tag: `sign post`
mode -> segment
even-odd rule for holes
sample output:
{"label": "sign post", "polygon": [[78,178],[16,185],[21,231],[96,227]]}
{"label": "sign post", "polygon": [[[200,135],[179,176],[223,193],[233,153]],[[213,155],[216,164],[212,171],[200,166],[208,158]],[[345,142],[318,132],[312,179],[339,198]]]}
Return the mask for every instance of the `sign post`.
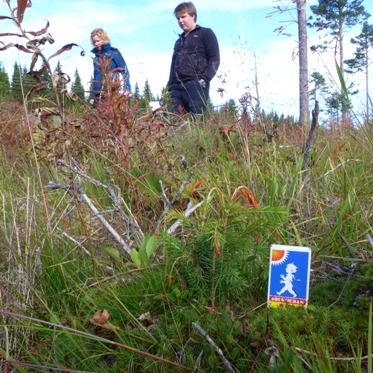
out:
{"label": "sign post", "polygon": [[269,307],[277,307],[294,306],[307,307],[308,303],[311,256],[311,249],[307,247],[280,245],[271,245],[270,252],[269,277],[268,296],[267,303]]}

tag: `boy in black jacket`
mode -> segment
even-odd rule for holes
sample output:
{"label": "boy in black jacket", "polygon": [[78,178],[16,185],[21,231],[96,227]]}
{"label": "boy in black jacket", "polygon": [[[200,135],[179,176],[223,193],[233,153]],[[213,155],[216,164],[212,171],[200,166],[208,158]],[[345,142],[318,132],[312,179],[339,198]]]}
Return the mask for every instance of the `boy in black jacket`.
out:
{"label": "boy in black jacket", "polygon": [[220,57],[218,41],[213,31],[209,28],[205,28],[196,24],[197,16],[197,12],[193,3],[189,2],[185,2],[180,4],[175,8],[174,13],[183,32],[175,43],[170,70],[170,76],[167,85],[172,101],[171,111],[177,113],[190,112],[194,114],[204,114],[209,100],[209,94],[210,82],[216,73],[220,63]]}

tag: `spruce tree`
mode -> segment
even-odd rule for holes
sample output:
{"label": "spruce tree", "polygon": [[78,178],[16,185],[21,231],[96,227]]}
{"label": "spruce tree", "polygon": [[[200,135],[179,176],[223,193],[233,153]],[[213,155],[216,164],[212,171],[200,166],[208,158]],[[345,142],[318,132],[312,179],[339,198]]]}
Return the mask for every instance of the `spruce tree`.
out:
{"label": "spruce tree", "polygon": [[80,101],[84,101],[85,99],[85,93],[79,73],[77,69],[76,68],[74,76],[74,80],[71,87],[71,91],[76,94]]}
{"label": "spruce tree", "polygon": [[1,61],[0,64],[0,97],[4,97],[9,96],[10,92],[10,84],[8,75],[3,67]]}
{"label": "spruce tree", "polygon": [[13,70],[13,72],[11,80],[11,94],[15,100],[20,101],[18,102],[23,102],[22,88],[21,85],[22,77],[22,73],[20,68],[16,61]]}
{"label": "spruce tree", "polygon": [[23,91],[25,96],[28,94],[37,83],[37,81],[28,73],[28,69],[24,66],[22,70],[22,77]]}
{"label": "spruce tree", "polygon": [[135,102],[141,99],[140,90],[137,82],[136,81],[134,88],[134,90],[132,96],[135,101]]}
{"label": "spruce tree", "polygon": [[143,97],[147,104],[151,101],[155,100],[154,99],[154,97],[151,91],[150,85],[148,79],[146,79],[143,92]]}

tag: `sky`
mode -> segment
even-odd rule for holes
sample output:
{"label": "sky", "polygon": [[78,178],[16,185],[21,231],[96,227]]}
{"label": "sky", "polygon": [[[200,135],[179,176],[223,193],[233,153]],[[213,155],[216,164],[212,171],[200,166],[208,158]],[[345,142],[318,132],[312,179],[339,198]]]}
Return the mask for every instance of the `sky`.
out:
{"label": "sky", "polygon": [[[231,2],[224,0],[195,0],[198,24],[213,29],[219,41],[221,58],[221,63],[218,73],[211,83],[210,94],[213,104],[219,106],[233,98],[238,105],[241,97],[247,94],[259,99],[261,107],[268,112],[273,111],[281,114],[298,116],[298,72],[296,11],[291,0],[235,0]],[[63,0],[33,0],[31,7],[26,9],[22,26],[26,31],[37,31],[45,27],[48,20],[50,24],[48,31],[56,42],[41,47],[47,58],[66,44],[77,43],[85,49],[85,57],[80,56],[80,48],[76,47],[50,60],[53,69],[59,60],[63,70],[73,79],[76,68],[87,91],[93,70],[90,36],[91,31],[98,26],[104,28],[110,36],[112,45],[120,50],[129,68],[132,87],[137,83],[142,93],[146,80],[148,80],[154,96],[160,95],[162,88],[167,84],[174,43],[181,31],[173,14],[174,9],[180,2],[167,0]],[[309,73],[317,71],[326,75],[339,91],[338,82],[333,56],[313,54],[309,51]],[[0,51],[0,61],[8,74],[12,75],[15,62],[27,68],[31,61],[31,54],[20,52],[15,48]],[[352,77],[360,93],[354,99],[356,110],[365,103],[365,77],[361,74]],[[355,47],[348,41],[360,33],[360,28],[347,33],[345,45],[346,58],[352,58]],[[10,20],[0,20],[0,33],[19,31]],[[308,46],[319,43],[322,34],[309,29]],[[373,2],[367,0],[362,3],[371,15],[368,23],[373,23]],[[0,16],[10,16],[6,1],[0,1]],[[0,40],[6,44],[11,42],[25,44],[21,38],[4,37]],[[308,0],[307,16],[312,15],[309,6],[317,4],[317,0]],[[277,34],[275,30],[283,25],[287,36]],[[281,13],[275,10],[278,6],[282,8],[288,7],[293,10]],[[11,8],[17,7],[17,0],[10,0]]]}

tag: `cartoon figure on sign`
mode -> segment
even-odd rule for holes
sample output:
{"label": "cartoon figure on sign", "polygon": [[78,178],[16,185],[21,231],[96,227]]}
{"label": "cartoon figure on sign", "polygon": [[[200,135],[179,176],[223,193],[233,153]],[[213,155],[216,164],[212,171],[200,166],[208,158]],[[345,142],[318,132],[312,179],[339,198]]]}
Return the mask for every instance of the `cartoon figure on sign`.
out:
{"label": "cartoon figure on sign", "polygon": [[296,280],[294,275],[292,274],[297,272],[297,267],[293,264],[295,263],[289,263],[286,267],[286,275],[285,277],[282,273],[280,276],[281,276],[282,280],[279,282],[284,284],[283,288],[278,292],[276,293],[279,295],[283,294],[286,290],[287,291],[295,297],[297,296],[297,295],[293,288],[293,280]]}

